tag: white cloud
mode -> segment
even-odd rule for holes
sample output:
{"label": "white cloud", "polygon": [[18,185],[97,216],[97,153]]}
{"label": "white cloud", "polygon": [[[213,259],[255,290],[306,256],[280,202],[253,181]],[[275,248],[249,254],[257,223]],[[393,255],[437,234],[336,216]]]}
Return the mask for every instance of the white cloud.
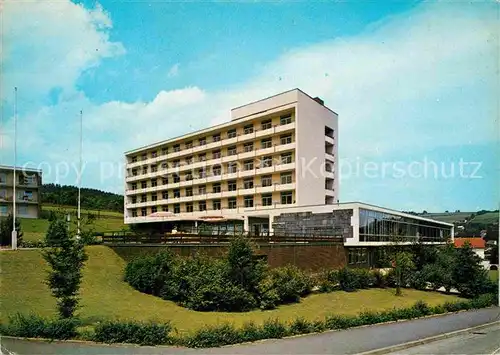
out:
{"label": "white cloud", "polygon": [[175,63],[169,70],[168,73],[168,77],[175,77],[179,75],[179,69],[180,65],[179,63]]}

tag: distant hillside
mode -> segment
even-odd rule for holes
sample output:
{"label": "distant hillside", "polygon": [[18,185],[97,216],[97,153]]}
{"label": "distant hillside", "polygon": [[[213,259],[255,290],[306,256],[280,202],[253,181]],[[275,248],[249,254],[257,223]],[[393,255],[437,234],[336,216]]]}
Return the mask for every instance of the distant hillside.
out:
{"label": "distant hillside", "polygon": [[[475,212],[460,212],[430,213],[420,214],[420,216],[455,224],[456,228],[455,230],[456,236],[478,237],[482,235],[482,231],[487,231],[488,236],[495,234],[498,239],[499,210],[494,211],[482,210]],[[497,231],[496,235],[494,231]]]}
{"label": "distant hillside", "polygon": [[[123,196],[116,194],[95,189],[85,188],[81,188],[81,207],[86,209],[97,210],[106,210],[110,211],[123,212]],[[44,184],[41,188],[41,197],[42,203],[69,206],[76,206],[78,198],[78,187],[73,186],[54,184]]]}

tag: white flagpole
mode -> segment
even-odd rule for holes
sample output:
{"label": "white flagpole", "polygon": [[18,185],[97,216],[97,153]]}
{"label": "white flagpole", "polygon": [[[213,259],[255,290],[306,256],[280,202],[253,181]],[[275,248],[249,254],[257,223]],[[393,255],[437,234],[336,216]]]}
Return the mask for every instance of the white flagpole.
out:
{"label": "white flagpole", "polygon": [[17,240],[16,219],[16,201],[17,197],[16,192],[16,187],[17,181],[16,177],[17,173],[16,169],[17,163],[17,87],[14,88],[15,93],[14,112],[14,158],[13,181],[13,223],[11,237],[11,244],[12,250],[17,250]]}

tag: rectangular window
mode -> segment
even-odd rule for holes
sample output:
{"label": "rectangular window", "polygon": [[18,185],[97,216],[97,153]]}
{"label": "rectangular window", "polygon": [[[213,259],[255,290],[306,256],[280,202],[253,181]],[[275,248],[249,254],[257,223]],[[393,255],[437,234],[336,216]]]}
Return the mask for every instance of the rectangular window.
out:
{"label": "rectangular window", "polygon": [[280,177],[281,177],[281,184],[291,184],[292,182],[292,173],[282,173]]}
{"label": "rectangular window", "polygon": [[193,176],[192,176],[191,172],[189,172],[185,174],[185,179],[186,181],[190,181],[193,180]]}
{"label": "rectangular window", "polygon": [[168,153],[168,148],[166,147],[164,148],[162,148],[162,155],[167,155]]}
{"label": "rectangular window", "polygon": [[191,156],[189,156],[185,158],[186,165],[189,165],[193,163],[193,157]]}
{"label": "rectangular window", "polygon": [[237,150],[236,146],[230,146],[232,147],[228,147],[228,153],[227,151],[228,156],[235,155],[237,154]]}
{"label": "rectangular window", "polygon": [[162,199],[166,200],[167,198],[168,200],[168,191],[163,191],[162,194]]}
{"label": "rectangular window", "polygon": [[270,175],[265,175],[261,177],[261,183],[262,187],[265,187],[272,186],[272,176]]}
{"label": "rectangular window", "polygon": [[227,182],[228,186],[228,191],[236,191],[237,189],[237,185],[236,180],[232,180]]}
{"label": "rectangular window", "polygon": [[221,158],[221,152],[220,150],[216,150],[212,152],[212,159],[216,159]]}
{"label": "rectangular window", "polygon": [[193,203],[189,202],[187,203],[186,204],[186,212],[193,212]]}
{"label": "rectangular window", "polygon": [[133,168],[135,169],[132,169],[132,176],[137,176],[137,169]]}
{"label": "rectangular window", "polygon": [[145,208],[141,208],[141,216],[147,216],[147,209]]}
{"label": "rectangular window", "polygon": [[167,212],[168,212],[168,207],[169,206],[165,205],[163,206],[162,207],[162,211]]}
{"label": "rectangular window", "polygon": [[270,156],[266,156],[265,158],[264,156],[261,162],[261,166],[262,168],[271,167],[273,162],[272,161],[272,157]]}
{"label": "rectangular window", "polygon": [[186,196],[188,197],[193,196],[193,191],[192,187],[187,187],[185,191],[186,192]]}
{"label": "rectangular window", "polygon": [[199,201],[198,206],[198,210],[201,211],[206,211],[206,201]]}
{"label": "rectangular window", "polygon": [[206,176],[206,172],[204,168],[200,168],[199,170],[198,168],[198,178],[205,178]]}
{"label": "rectangular window", "polygon": [[148,172],[148,168],[146,165],[144,168],[143,166],[142,173],[143,174],[147,174]]}
{"label": "rectangular window", "polygon": [[135,196],[134,195],[131,199],[131,203],[133,204],[137,203],[137,197]]}
{"label": "rectangular window", "polygon": [[236,209],[237,207],[237,201],[235,197],[231,197],[233,198],[228,198],[228,209]]}
{"label": "rectangular window", "polygon": [[232,130],[228,130],[227,134],[228,138],[235,138],[237,136],[236,129],[230,129]]}
{"label": "rectangular window", "polygon": [[157,207],[155,206],[154,205],[151,209],[151,213],[156,213],[157,211]]}
{"label": "rectangular window", "polygon": [[288,135],[282,135],[280,138],[280,143],[281,145],[288,144],[292,143],[292,135],[290,134]]}
{"label": "rectangular window", "polygon": [[136,190],[137,188],[137,184],[136,183],[132,183],[131,186],[131,188],[132,190]]}
{"label": "rectangular window", "polygon": [[163,185],[167,185],[168,183],[168,178],[162,178],[162,183]]}
{"label": "rectangular window", "polygon": [[327,126],[325,126],[325,136],[332,138],[334,138],[334,130],[331,128]]}
{"label": "rectangular window", "polygon": [[179,152],[180,150],[180,144],[177,144],[173,146],[173,152]]}
{"label": "rectangular window", "polygon": [[245,126],[244,127],[244,134],[248,134],[253,133],[253,124]]}
{"label": "rectangular window", "polygon": [[221,210],[221,201],[219,200],[213,200],[213,210]]}
{"label": "rectangular window", "polygon": [[211,192],[216,193],[220,193],[221,191],[221,187],[220,183],[217,183],[212,185],[213,189],[213,191]]}
{"label": "rectangular window", "polygon": [[147,188],[147,182],[146,181],[142,181],[141,183],[141,187],[142,189]]}
{"label": "rectangular window", "polygon": [[134,209],[132,211],[132,217],[137,217],[137,211],[138,210]]}
{"label": "rectangular window", "polygon": [[176,214],[180,213],[180,204],[174,204],[174,213]]}
{"label": "rectangular window", "polygon": [[290,114],[286,114],[288,115],[284,115],[280,117],[280,125],[284,125],[289,124],[292,122],[292,115]]}
{"label": "rectangular window", "polygon": [[245,143],[244,146],[244,152],[250,152],[254,150],[253,145],[253,143],[251,142],[247,143]]}
{"label": "rectangular window", "polygon": [[227,168],[228,166],[228,173],[236,173],[237,171],[237,163],[228,163]]}
{"label": "rectangular window", "polygon": [[180,167],[180,161],[178,158],[176,161],[175,159],[172,163],[173,168]]}
{"label": "rectangular window", "polygon": [[151,197],[151,201],[157,201],[157,194],[152,194]]}
{"label": "rectangular window", "polygon": [[203,195],[201,194],[206,194],[206,186],[204,185],[200,185],[198,188],[198,194]]}
{"label": "rectangular window", "polygon": [[141,158],[143,162],[144,161],[147,160],[147,154],[142,154]]}
{"label": "rectangular window", "polygon": [[180,176],[176,174],[172,174],[173,178],[173,183],[179,183],[180,181]]}
{"label": "rectangular window", "polygon": [[198,157],[198,161],[206,161],[206,155],[204,152],[203,154],[199,154]]}
{"label": "rectangular window", "polygon": [[270,194],[264,194],[266,195],[262,195],[262,205],[265,206],[271,206],[272,204],[272,195]]}
{"label": "rectangular window", "polygon": [[154,158],[155,158],[159,155],[157,155],[157,151],[152,151],[151,153],[151,157]]}
{"label": "rectangular window", "polygon": [[173,192],[173,197],[175,198],[179,198],[180,196],[180,190],[178,189],[174,189]]}
{"label": "rectangular window", "polygon": [[216,134],[212,136],[213,142],[217,142],[221,140],[221,136],[220,134]]}
{"label": "rectangular window", "polygon": [[244,161],[244,170],[253,170],[254,168],[254,164],[253,160],[246,160],[248,161]]}
{"label": "rectangular window", "polygon": [[253,178],[249,178],[244,180],[244,189],[250,189],[254,187],[254,185]]}
{"label": "rectangular window", "polygon": [[156,187],[157,185],[157,179],[153,179],[152,181],[151,179],[151,187]]}
{"label": "rectangular window", "polygon": [[244,207],[249,208],[249,207],[253,207],[253,196],[245,196],[244,199]]}
{"label": "rectangular window", "polygon": [[221,166],[219,165],[216,165],[212,166],[212,172],[213,176],[220,176],[221,174]]}
{"label": "rectangular window", "polygon": [[132,157],[131,162],[133,163],[137,162],[137,156],[133,156],[135,157]]}
{"label": "rectangular window", "polygon": [[281,195],[281,204],[292,204],[292,192],[282,192]]}
{"label": "rectangular window", "polygon": [[157,165],[151,165],[151,172],[157,172],[158,170]]}
{"label": "rectangular window", "polygon": [[288,164],[292,163],[292,153],[283,153],[285,154],[281,154],[281,164]]}
{"label": "rectangular window", "polygon": [[186,149],[190,149],[193,148],[193,142],[191,141],[187,141],[189,142],[185,142],[185,147]]}
{"label": "rectangular window", "polygon": [[265,139],[261,140],[261,149],[271,148],[272,146],[272,139],[270,138]]}
{"label": "rectangular window", "polygon": [[163,162],[161,165],[161,168],[164,170],[168,168],[168,163],[167,162]]}
{"label": "rectangular window", "polygon": [[262,121],[261,126],[261,128],[262,130],[266,130],[272,128],[272,123],[271,119],[266,120]]}
{"label": "rectangular window", "polygon": [[204,137],[202,138],[200,138],[199,141],[199,146],[203,146],[206,145],[206,138]]}

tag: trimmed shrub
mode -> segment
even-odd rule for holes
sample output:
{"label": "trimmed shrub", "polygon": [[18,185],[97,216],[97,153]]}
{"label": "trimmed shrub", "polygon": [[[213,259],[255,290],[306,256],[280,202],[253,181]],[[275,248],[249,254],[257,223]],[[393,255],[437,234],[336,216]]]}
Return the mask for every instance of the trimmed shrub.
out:
{"label": "trimmed shrub", "polygon": [[78,321],[74,318],[56,319],[47,319],[34,314],[24,315],[20,313],[17,313],[9,318],[9,323],[3,326],[1,330],[5,335],[32,338],[38,338],[57,339],[61,340],[74,338],[77,334],[76,329],[78,325]]}
{"label": "trimmed shrub", "polygon": [[196,331],[191,335],[187,336],[183,341],[183,345],[190,347],[197,348],[220,347],[220,346],[238,343],[242,341],[242,336],[239,331],[235,329],[233,325],[229,324],[222,324],[224,325],[207,326]]}
{"label": "trimmed shrub", "polygon": [[268,276],[262,280],[259,284],[257,289],[258,293],[257,299],[258,299],[260,309],[265,310],[274,309],[280,302],[280,297],[275,287],[275,284],[272,278]]}
{"label": "trimmed shrub", "polygon": [[340,288],[344,291],[349,292],[355,291],[360,288],[360,285],[358,276],[355,271],[346,267],[341,269],[340,269],[337,274]]}
{"label": "trimmed shrub", "polygon": [[262,330],[262,328],[258,326],[253,322],[248,322],[244,324],[240,330],[240,334],[241,342],[250,342],[262,339],[264,338]]}
{"label": "trimmed shrub", "polygon": [[270,275],[273,285],[273,287],[276,291],[279,297],[280,303],[288,303],[299,302],[301,297],[305,296],[311,292],[312,288],[312,279],[306,274],[295,266],[287,265],[288,266],[273,269],[270,271]]}
{"label": "trimmed shrub", "polygon": [[163,323],[159,324],[150,322],[149,323],[145,323],[130,321],[125,322],[117,321],[106,321],[96,325],[94,331],[93,340],[98,342],[111,343],[130,343],[142,345],[152,345],[169,344],[169,334],[172,329],[170,323]]}
{"label": "trimmed shrub", "polygon": [[327,316],[325,319],[325,325],[327,329],[334,330],[338,330],[345,329],[361,325],[358,317],[354,316],[334,315],[330,315],[332,316]]}
{"label": "trimmed shrub", "polygon": [[432,312],[431,308],[429,306],[426,302],[420,300],[416,302],[412,307],[415,311],[417,315],[417,317],[420,317],[430,315]]}
{"label": "trimmed shrub", "polygon": [[268,319],[263,323],[262,330],[263,338],[268,339],[279,339],[289,335],[289,333],[287,327],[277,319]]}
{"label": "trimmed shrub", "polygon": [[358,268],[360,269],[352,269],[352,272],[357,280],[357,287],[361,289],[367,289],[374,286],[376,282],[376,280],[372,272],[371,273],[368,269],[364,269]]}
{"label": "trimmed shrub", "polygon": [[336,270],[327,270],[322,272],[319,276],[318,281],[319,291],[324,293],[328,293],[337,290],[339,287],[339,282],[338,271]]}
{"label": "trimmed shrub", "polygon": [[289,327],[289,331],[290,335],[294,335],[305,334],[311,333],[315,331],[315,329],[312,323],[308,321],[301,317],[298,317],[300,318],[296,318],[293,322],[292,321]]}
{"label": "trimmed shrub", "polygon": [[387,277],[381,270],[375,269],[377,270],[373,270],[372,273],[374,284],[373,286],[379,288],[385,288],[388,286],[387,283]]}

